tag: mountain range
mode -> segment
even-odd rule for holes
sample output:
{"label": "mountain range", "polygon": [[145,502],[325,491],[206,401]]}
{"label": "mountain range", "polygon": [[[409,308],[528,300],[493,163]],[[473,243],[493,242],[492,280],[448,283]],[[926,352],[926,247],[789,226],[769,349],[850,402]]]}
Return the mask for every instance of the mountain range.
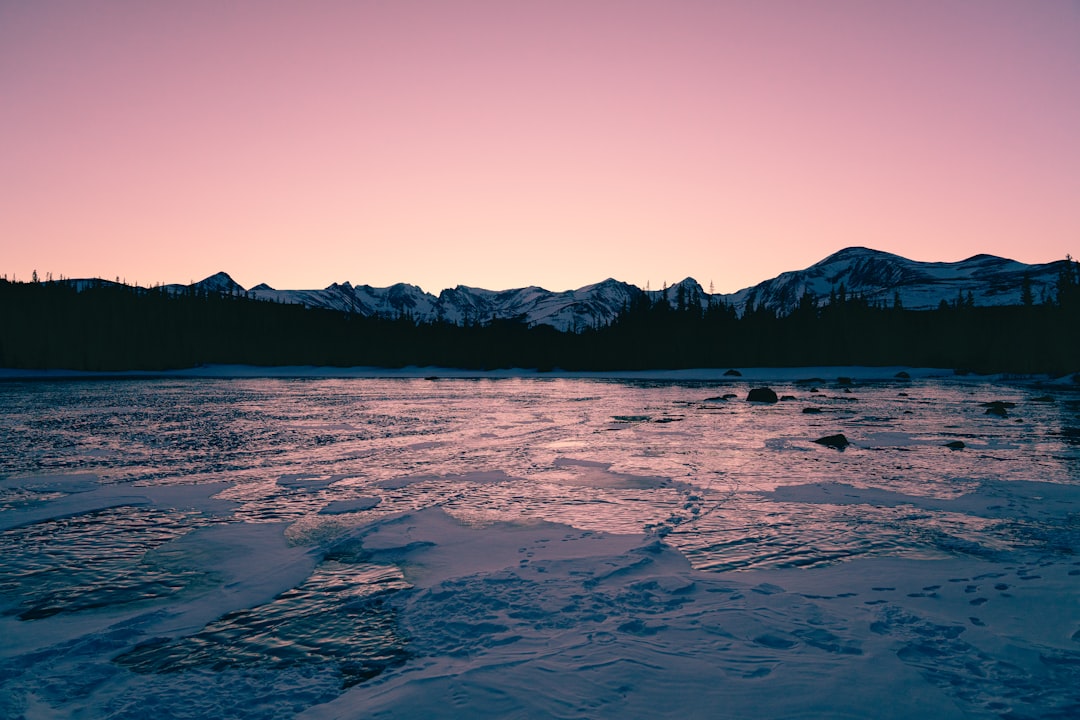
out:
{"label": "mountain range", "polygon": [[388,317],[407,315],[422,321],[442,320],[458,324],[503,319],[519,319],[531,324],[547,324],[564,331],[604,326],[644,294],[654,301],[663,296],[675,306],[681,293],[686,304],[725,303],[741,315],[749,308],[767,309],[783,314],[793,309],[808,292],[818,305],[828,304],[831,294],[843,291],[849,296],[861,296],[873,304],[893,305],[898,299],[905,309],[935,309],[943,302],[971,298],[975,305],[1021,305],[1024,282],[1028,282],[1036,303],[1053,298],[1058,277],[1067,260],[1031,265],[982,253],[959,262],[921,262],[865,247],[845,248],[804,269],[787,272],[731,294],[709,294],[691,277],[661,290],[648,291],[612,278],[574,290],[554,292],[537,287],[495,291],[458,285],[435,296],[414,285],[400,283],[384,288],[338,282],[319,290],[279,290],[262,283],[246,290],[223,271],[189,286],[171,284],[165,288],[179,293],[190,289],[244,295],[258,299]]}

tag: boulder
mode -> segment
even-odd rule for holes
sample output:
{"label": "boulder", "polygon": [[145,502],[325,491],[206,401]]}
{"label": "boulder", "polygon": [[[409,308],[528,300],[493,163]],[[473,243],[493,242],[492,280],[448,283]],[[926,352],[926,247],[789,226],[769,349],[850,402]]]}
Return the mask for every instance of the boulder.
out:
{"label": "boulder", "polygon": [[850,443],[844,434],[836,434],[823,437],[813,441],[815,443],[841,450],[847,447]]}
{"label": "boulder", "polygon": [[964,449],[966,446],[964,442],[959,440],[954,440],[956,441],[951,441],[945,444],[945,447],[955,450]]}
{"label": "boulder", "polygon": [[746,400],[752,402],[774,403],[778,402],[778,396],[771,388],[765,387],[753,388],[749,391]]}
{"label": "boulder", "polygon": [[782,401],[793,401],[797,399],[795,396],[791,395],[784,395],[779,399]]}
{"label": "boulder", "polygon": [[742,373],[735,369],[729,369],[723,373],[724,376],[733,377],[741,377]]}
{"label": "boulder", "polygon": [[815,407],[806,407],[801,411],[805,414],[818,414],[822,413],[822,409]]}
{"label": "boulder", "polygon": [[1000,417],[1008,417],[1008,410],[1016,407],[1015,403],[1004,401],[992,401],[990,402],[982,403],[981,406],[987,408],[985,414],[994,415]]}

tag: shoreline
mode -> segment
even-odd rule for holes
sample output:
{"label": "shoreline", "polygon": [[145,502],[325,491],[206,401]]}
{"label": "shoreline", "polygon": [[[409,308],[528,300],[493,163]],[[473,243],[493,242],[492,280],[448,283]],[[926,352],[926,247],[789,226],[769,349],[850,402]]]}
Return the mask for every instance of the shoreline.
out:
{"label": "shoreline", "polygon": [[821,385],[842,378],[865,382],[903,382],[911,380],[948,379],[990,382],[1025,382],[1066,387],[1080,385],[1080,372],[1057,375],[1046,373],[996,373],[982,374],[946,368],[895,366],[809,366],[787,367],[656,369],[644,370],[540,370],[533,368],[505,368],[485,370],[432,366],[407,366],[399,368],[368,366],[266,366],[231,364],[211,364],[190,368],[147,370],[88,371],[81,370],[0,368],[0,381],[148,380],[153,379],[417,379],[434,380],[569,379],[657,382],[698,382],[715,383],[766,382],[789,383],[815,381]]}
{"label": "shoreline", "polygon": [[[347,379],[483,379],[534,378],[733,382],[757,380],[795,381],[809,379],[834,380],[839,377],[868,381],[903,380],[897,373],[906,372],[912,379],[960,377],[954,370],[942,368],[914,368],[906,366],[826,366],[737,368],[738,375],[730,375],[730,368],[711,368],[579,371],[558,369],[543,371],[532,368],[508,368],[484,370],[428,366],[408,366],[400,368],[388,368],[368,366],[339,367],[333,366],[270,366],[213,364],[189,368],[154,370],[88,371],[81,370],[0,368],[0,380],[153,379],[157,378],[242,379],[306,378]],[[1033,378],[1049,375],[1024,375]],[[1001,374],[977,377],[993,378]]]}

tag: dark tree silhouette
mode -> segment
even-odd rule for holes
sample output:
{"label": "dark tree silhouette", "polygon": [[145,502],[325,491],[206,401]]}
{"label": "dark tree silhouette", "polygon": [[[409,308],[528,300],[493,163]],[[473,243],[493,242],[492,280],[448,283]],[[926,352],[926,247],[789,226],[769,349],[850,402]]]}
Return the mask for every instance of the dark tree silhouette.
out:
{"label": "dark tree silhouette", "polygon": [[0,366],[15,368],[63,368],[75,370],[160,370],[214,363],[293,365],[447,366],[467,368],[618,369],[824,365],[904,365],[965,368],[974,371],[1043,372],[1060,373],[1080,371],[1080,345],[1075,339],[1080,323],[1080,265],[1070,260],[1062,265],[1053,302],[1038,304],[1021,288],[1022,305],[1003,307],[976,307],[970,294],[931,311],[904,310],[897,293],[891,307],[871,303],[839,285],[823,305],[807,291],[789,313],[779,314],[763,305],[749,306],[740,318],[732,307],[713,297],[703,309],[700,297],[678,286],[673,306],[664,293],[636,295],[609,325],[562,333],[547,325],[529,326],[524,317],[479,319],[473,312],[462,326],[440,320],[421,322],[405,310],[396,318],[365,317],[352,308],[341,312],[256,300],[239,293],[220,294],[193,287],[180,292],[101,281],[15,282],[0,278]]}

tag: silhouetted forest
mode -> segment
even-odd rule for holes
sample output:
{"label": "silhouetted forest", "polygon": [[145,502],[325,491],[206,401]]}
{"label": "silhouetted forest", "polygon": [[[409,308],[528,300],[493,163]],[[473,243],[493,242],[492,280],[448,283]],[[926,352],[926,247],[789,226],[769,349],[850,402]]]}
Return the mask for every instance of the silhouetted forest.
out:
{"label": "silhouetted forest", "polygon": [[673,302],[641,295],[608,326],[570,334],[542,325],[530,327],[521,319],[497,319],[461,326],[443,322],[419,322],[409,316],[382,318],[249,299],[243,296],[191,290],[179,293],[103,282],[0,282],[0,367],[87,370],[165,370],[209,364],[304,365],[402,367],[407,365],[489,369],[509,367],[580,370],[833,365],[900,365],[956,368],[976,372],[1063,373],[1080,371],[1080,266],[1072,261],[1061,274],[1055,298],[1037,305],[1028,291],[1021,306],[978,307],[962,296],[931,311],[907,311],[897,300],[888,307],[872,304],[837,287],[829,298],[804,297],[798,307],[783,316],[762,308],[748,308],[740,317],[731,306],[717,303],[705,307],[681,296]]}

